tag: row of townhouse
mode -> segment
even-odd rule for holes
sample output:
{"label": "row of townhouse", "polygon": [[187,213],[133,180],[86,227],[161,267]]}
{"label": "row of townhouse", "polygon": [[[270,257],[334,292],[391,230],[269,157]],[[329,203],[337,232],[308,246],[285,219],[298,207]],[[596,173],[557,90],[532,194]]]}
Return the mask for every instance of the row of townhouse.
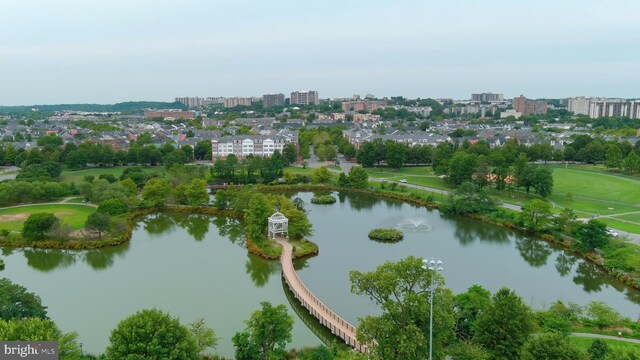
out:
{"label": "row of townhouse", "polygon": [[232,153],[239,158],[244,158],[250,155],[262,157],[271,157],[276,150],[282,153],[286,144],[293,143],[298,148],[298,142],[297,135],[291,134],[290,136],[282,135],[249,135],[225,136],[211,140],[212,148],[212,160],[214,161],[218,158],[225,158]]}

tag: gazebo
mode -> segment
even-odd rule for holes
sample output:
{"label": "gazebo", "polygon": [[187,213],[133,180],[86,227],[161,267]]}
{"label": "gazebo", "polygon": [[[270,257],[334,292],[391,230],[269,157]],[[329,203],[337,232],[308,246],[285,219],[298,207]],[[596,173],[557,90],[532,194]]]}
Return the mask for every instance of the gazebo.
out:
{"label": "gazebo", "polygon": [[268,218],[268,236],[274,240],[277,234],[283,234],[286,238],[288,235],[288,220],[281,212],[277,212]]}

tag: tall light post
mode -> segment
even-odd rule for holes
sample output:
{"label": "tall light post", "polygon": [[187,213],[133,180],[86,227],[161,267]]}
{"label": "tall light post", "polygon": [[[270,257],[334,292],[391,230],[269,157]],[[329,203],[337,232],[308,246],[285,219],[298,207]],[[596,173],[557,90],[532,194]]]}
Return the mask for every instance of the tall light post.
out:
{"label": "tall light post", "polygon": [[443,270],[443,262],[436,258],[429,258],[427,259],[423,259],[423,264],[422,268],[430,272],[431,276],[431,280],[429,289],[430,291],[430,312],[429,335],[429,360],[432,360],[432,352],[433,318],[433,297],[434,291],[436,287],[434,282],[435,272]]}

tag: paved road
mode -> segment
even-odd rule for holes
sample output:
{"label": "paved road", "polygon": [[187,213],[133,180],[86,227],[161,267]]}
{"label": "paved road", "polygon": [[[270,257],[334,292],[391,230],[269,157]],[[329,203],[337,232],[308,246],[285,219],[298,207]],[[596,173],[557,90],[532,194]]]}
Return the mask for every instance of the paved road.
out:
{"label": "paved road", "polygon": [[613,336],[596,334],[586,333],[572,333],[571,335],[575,337],[597,338],[602,339],[616,340],[628,342],[633,343],[640,344],[640,340],[636,339],[626,338],[624,336],[620,338]]}
{"label": "paved road", "polygon": [[17,208],[21,207],[34,206],[41,206],[48,205],[65,204],[76,205],[87,206],[96,208],[99,206],[98,205],[90,203],[69,203],[68,201],[77,197],[66,197],[57,202],[35,203],[25,204],[21,204],[12,206],[2,207],[1,209]]}

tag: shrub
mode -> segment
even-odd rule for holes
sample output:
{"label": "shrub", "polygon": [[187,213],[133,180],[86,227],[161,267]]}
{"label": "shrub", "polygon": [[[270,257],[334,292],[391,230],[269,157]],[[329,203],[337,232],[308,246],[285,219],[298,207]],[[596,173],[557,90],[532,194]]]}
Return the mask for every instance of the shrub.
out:
{"label": "shrub", "polygon": [[332,204],[336,202],[336,198],[334,196],[330,195],[317,195],[319,196],[314,196],[311,200],[312,203],[317,204]]}
{"label": "shrub", "polygon": [[404,236],[402,232],[396,229],[384,229],[378,228],[380,229],[374,229],[369,232],[368,236],[370,239],[385,242],[397,242],[402,240]]}

